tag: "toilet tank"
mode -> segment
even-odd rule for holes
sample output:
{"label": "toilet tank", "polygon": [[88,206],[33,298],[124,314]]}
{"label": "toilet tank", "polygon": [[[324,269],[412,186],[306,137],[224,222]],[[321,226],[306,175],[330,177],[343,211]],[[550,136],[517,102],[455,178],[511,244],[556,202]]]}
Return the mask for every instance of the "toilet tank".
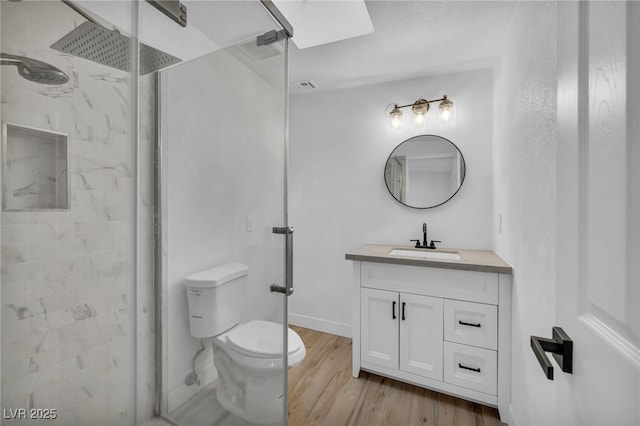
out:
{"label": "toilet tank", "polygon": [[198,338],[212,337],[220,334],[239,323],[241,307],[243,303],[244,290],[248,268],[245,264],[238,263],[228,263],[189,275],[184,280],[184,286],[186,287],[188,304],[191,335]]}

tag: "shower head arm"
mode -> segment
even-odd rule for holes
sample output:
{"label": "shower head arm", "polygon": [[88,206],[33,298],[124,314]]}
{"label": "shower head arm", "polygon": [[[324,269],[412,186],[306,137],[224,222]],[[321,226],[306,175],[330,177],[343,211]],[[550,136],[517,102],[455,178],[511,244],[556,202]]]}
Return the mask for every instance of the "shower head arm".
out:
{"label": "shower head arm", "polygon": [[70,0],[61,0],[62,4],[63,3],[72,9],[87,20],[95,24],[97,24],[102,26],[104,26],[100,23],[93,17],[92,16]]}
{"label": "shower head arm", "polygon": [[[108,30],[108,26],[100,22],[93,16],[82,8],[76,4],[71,0],[61,0],[62,4],[63,3],[80,15],[88,21],[92,23],[100,26]],[[117,33],[120,33],[120,30],[116,26],[111,26],[112,30]]]}
{"label": "shower head arm", "polygon": [[22,64],[24,64],[24,62],[21,58],[21,57],[9,54],[3,52],[1,53],[0,54],[0,65],[14,65],[18,66]]}

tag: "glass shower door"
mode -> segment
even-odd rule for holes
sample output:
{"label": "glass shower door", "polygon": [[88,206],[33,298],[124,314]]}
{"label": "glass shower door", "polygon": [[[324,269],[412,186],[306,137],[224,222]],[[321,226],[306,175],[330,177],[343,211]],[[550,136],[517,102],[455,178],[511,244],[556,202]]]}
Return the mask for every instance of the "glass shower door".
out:
{"label": "glass shower door", "polygon": [[[248,2],[188,1],[188,23],[184,31],[167,19],[162,27],[167,40],[164,50],[172,43],[177,47],[169,53],[181,59],[181,63],[159,72],[156,88],[157,130],[159,175],[155,201],[160,212],[157,240],[162,242],[155,276],[160,277],[156,304],[159,321],[156,325],[162,339],[156,351],[161,362],[159,408],[163,415],[179,425],[286,424],[286,299],[285,293],[271,290],[286,286],[286,244],[288,235],[286,205],[287,40],[281,33],[282,29],[259,1]],[[222,284],[204,314],[189,307],[185,276],[232,264],[244,272]],[[225,312],[220,321],[232,321],[235,325],[218,337],[194,333],[190,326],[190,318],[209,315],[210,310]],[[158,13],[154,8],[141,8],[141,35],[154,29],[146,14]],[[192,292],[204,298],[211,288],[206,286]]]}

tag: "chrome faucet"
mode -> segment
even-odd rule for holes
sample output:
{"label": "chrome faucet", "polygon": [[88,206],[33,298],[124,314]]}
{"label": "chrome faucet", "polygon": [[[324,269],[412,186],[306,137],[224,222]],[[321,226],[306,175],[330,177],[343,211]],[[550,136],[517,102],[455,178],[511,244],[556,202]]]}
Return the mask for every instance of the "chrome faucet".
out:
{"label": "chrome faucet", "polygon": [[436,245],[435,244],[436,242],[440,243],[442,241],[436,240],[431,240],[430,244],[427,243],[428,239],[427,238],[427,224],[423,222],[423,240],[421,245],[419,238],[418,240],[410,240],[411,242],[415,242],[415,248],[436,249]]}

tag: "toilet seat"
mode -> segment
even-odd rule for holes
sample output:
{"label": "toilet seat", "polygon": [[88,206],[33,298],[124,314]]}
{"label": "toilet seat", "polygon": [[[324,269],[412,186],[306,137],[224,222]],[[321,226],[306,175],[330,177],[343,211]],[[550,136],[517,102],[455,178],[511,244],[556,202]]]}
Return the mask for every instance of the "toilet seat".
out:
{"label": "toilet seat", "polygon": [[[216,338],[226,350],[229,356],[241,364],[258,369],[265,369],[282,368],[281,360],[282,356],[282,325],[271,321],[256,320],[243,324],[239,324]],[[302,340],[296,332],[288,328],[288,362],[289,368],[298,365],[304,358],[306,351]]]}
{"label": "toilet seat", "polygon": [[[278,358],[282,356],[282,325],[274,322],[255,320],[247,323],[238,325],[227,334],[227,339],[230,346],[235,350],[246,355],[262,358]],[[288,328],[288,356],[299,350],[302,343],[300,337],[292,330]]]}

